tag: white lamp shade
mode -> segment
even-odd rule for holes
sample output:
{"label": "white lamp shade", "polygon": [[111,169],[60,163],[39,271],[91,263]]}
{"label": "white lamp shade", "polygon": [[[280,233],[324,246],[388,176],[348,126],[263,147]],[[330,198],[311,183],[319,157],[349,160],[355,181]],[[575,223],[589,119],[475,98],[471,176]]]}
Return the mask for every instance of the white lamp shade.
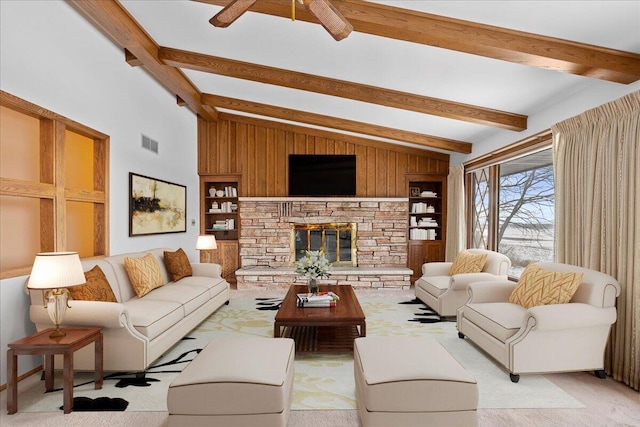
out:
{"label": "white lamp shade", "polygon": [[213,250],[217,249],[217,245],[216,240],[214,235],[202,235],[198,237],[196,245],[196,249],[199,250]]}
{"label": "white lamp shade", "polygon": [[38,253],[34,261],[31,274],[28,281],[27,287],[31,289],[52,289],[65,288],[84,284],[86,281],[80,258],[77,252],[50,252],[48,253]]}

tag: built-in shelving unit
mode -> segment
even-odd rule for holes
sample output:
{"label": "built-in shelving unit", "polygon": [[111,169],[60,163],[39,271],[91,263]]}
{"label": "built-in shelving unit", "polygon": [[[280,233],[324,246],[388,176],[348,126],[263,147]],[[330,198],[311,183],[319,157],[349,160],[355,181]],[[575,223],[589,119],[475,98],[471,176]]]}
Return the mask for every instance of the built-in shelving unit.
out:
{"label": "built-in shelving unit", "polygon": [[[218,249],[211,251],[210,261],[221,265],[223,277],[230,283],[236,283],[235,271],[240,267],[239,256],[239,246],[238,241],[240,234],[240,206],[237,200],[240,194],[241,174],[227,174],[225,175],[200,175],[200,181],[201,201],[200,205],[201,217],[200,226],[202,234],[213,234],[216,238]],[[201,261],[208,259],[201,254]]]}
{"label": "built-in shelving unit", "polygon": [[237,182],[209,182],[205,184],[205,192],[203,196],[205,201],[205,212],[204,231],[208,234],[214,234],[217,240],[237,240],[239,223],[238,214],[238,193]]}
{"label": "built-in shelving unit", "polygon": [[446,175],[412,174],[407,176],[407,190],[409,198],[408,228],[407,232],[408,244],[408,260],[409,266],[414,272],[412,282],[420,277],[422,264],[426,262],[444,261],[446,237]]}
{"label": "built-in shelving unit", "polygon": [[[415,186],[410,187],[410,191],[414,191],[419,195],[409,198],[410,203],[409,210],[409,240],[429,240],[434,241],[442,239],[442,202],[441,189],[437,188],[434,190],[421,190],[425,186],[420,187],[414,182]],[[433,188],[438,186],[429,186]]]}

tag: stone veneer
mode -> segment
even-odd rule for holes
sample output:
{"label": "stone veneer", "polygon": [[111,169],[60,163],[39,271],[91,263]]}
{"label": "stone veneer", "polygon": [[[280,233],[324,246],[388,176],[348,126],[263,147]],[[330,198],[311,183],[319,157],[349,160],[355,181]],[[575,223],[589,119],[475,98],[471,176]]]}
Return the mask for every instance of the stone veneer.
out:
{"label": "stone veneer", "polygon": [[288,287],[292,282],[305,283],[293,271],[290,259],[290,239],[291,225],[296,223],[309,224],[332,223],[356,223],[357,267],[344,267],[336,268],[330,278],[319,283],[348,284],[355,286],[409,288],[411,272],[407,267],[407,237],[408,199],[402,198],[385,199],[359,198],[239,198],[241,229],[239,240],[241,264],[242,268],[236,272],[238,289],[262,287]]}

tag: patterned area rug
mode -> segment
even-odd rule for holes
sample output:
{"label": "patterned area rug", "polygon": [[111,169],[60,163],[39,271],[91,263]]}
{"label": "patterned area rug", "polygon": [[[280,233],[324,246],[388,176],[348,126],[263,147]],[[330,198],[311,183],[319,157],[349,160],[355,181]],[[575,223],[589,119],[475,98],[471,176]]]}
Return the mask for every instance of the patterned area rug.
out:
{"label": "patterned area rug", "polygon": [[[421,310],[417,304],[402,304],[407,298],[358,295],[367,319],[367,336],[427,336],[439,341],[477,379],[480,393],[479,408],[572,408],[584,406],[540,375],[523,375],[518,385],[510,382],[508,373],[467,340],[458,339],[454,322],[421,323],[412,321]],[[206,344],[219,337],[243,335],[250,336],[273,336],[273,321],[276,309],[256,309],[270,304],[256,304],[268,301],[242,297],[232,299],[229,305],[221,308],[161,358],[149,369],[144,378],[138,377],[133,373],[111,373],[106,376],[102,390],[93,390],[92,374],[76,373],[74,397],[94,399],[105,397],[126,400],[126,411],[166,411],[166,397],[169,384]],[[296,355],[293,410],[328,409],[356,409],[352,354],[322,355]],[[19,412],[54,412],[60,410],[62,403],[62,390],[44,393],[44,382],[33,376],[19,385]],[[56,387],[61,385],[61,374],[57,372]],[[88,405],[94,404],[85,399]]]}
{"label": "patterned area rug", "polygon": [[405,304],[416,305],[418,310],[423,310],[414,314],[416,317],[412,319],[409,319],[409,321],[421,323],[427,323],[450,322],[454,322],[457,320],[455,318],[451,318],[441,317],[438,313],[418,299],[414,298],[415,299],[400,302],[400,304]]}

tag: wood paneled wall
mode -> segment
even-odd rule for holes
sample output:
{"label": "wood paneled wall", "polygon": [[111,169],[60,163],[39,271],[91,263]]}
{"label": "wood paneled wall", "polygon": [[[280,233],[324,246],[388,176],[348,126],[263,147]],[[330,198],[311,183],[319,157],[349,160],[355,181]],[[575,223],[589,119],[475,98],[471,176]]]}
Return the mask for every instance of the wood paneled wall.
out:
{"label": "wood paneled wall", "polygon": [[407,197],[405,174],[410,173],[448,174],[449,154],[411,148],[327,131],[253,118],[221,113],[219,122],[210,122],[198,117],[198,174],[217,174],[242,173],[242,197],[282,197],[288,195],[288,154],[355,154],[357,158],[357,197]]}

